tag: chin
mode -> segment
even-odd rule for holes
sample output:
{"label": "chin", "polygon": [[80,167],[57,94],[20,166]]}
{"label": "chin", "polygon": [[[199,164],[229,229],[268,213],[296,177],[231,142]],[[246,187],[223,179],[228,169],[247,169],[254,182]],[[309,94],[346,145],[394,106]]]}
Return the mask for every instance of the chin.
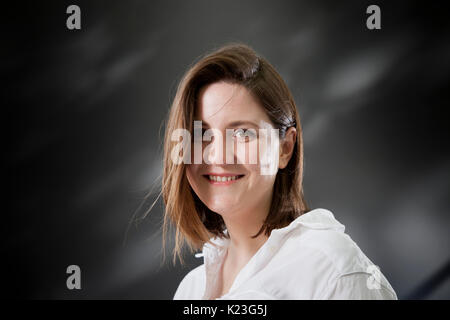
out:
{"label": "chin", "polygon": [[216,199],[208,201],[207,203],[207,207],[211,210],[221,215],[225,215],[235,206],[234,203],[235,199],[229,199],[220,197]]}

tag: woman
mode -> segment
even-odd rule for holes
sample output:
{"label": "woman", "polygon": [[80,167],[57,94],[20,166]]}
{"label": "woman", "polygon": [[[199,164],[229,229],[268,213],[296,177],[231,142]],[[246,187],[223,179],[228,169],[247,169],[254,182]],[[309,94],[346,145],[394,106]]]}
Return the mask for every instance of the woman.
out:
{"label": "woman", "polygon": [[[386,279],[344,231],[344,226],[336,220],[330,211],[323,209],[308,210],[302,188],[303,166],[303,144],[300,120],[293,97],[282,78],[270,64],[245,44],[229,44],[203,57],[187,72],[180,83],[172,105],[166,129],[162,191],[166,208],[164,224],[165,233],[169,220],[176,228],[174,258],[179,257],[183,243],[187,243],[191,249],[202,249],[204,263],[187,274],[178,287],[173,299],[397,299],[396,294]],[[257,151],[256,161],[251,161],[251,150]],[[275,170],[262,170],[268,166]],[[188,133],[178,137],[179,132]]]}

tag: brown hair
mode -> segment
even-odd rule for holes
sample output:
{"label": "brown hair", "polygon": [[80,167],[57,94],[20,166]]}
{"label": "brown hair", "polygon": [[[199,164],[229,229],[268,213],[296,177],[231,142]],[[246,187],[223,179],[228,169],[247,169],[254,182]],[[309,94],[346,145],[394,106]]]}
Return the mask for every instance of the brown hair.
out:
{"label": "brown hair", "polygon": [[176,142],[171,141],[172,132],[179,127],[193,132],[194,115],[198,94],[201,88],[214,82],[223,81],[242,85],[254,96],[264,109],[275,128],[279,129],[280,139],[283,139],[288,128],[295,127],[297,131],[297,139],[291,159],[286,167],[278,170],[275,180],[272,201],[269,213],[260,230],[254,237],[264,232],[269,236],[273,229],[285,227],[296,218],[308,210],[303,194],[302,186],[303,170],[303,144],[300,120],[292,94],[281,77],[269,62],[256,54],[248,45],[233,43],[222,47],[200,58],[185,74],[179,84],[170,111],[166,127],[164,142],[164,164],[162,184],[162,193],[165,206],[163,237],[166,237],[168,222],[172,222],[175,228],[174,262],[178,256],[182,262],[181,249],[185,241],[191,249],[200,249],[212,236],[225,237],[224,230],[225,226],[222,217],[208,208],[197,196],[190,186],[185,173],[186,169],[185,164],[174,164],[171,159],[171,151]]}

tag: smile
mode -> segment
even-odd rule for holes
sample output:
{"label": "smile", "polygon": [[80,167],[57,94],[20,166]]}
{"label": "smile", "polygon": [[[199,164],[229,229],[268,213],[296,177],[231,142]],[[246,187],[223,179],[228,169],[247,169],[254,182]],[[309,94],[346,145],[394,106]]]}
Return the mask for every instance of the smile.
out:
{"label": "smile", "polygon": [[221,174],[220,175],[210,174],[204,175],[204,176],[211,184],[220,185],[228,185],[235,182],[243,177],[244,175]]}

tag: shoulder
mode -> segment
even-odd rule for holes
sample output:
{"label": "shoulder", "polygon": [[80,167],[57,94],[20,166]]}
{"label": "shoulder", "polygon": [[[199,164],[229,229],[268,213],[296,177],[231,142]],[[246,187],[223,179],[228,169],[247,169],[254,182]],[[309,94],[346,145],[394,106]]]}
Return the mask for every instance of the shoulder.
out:
{"label": "shoulder", "polygon": [[300,216],[291,223],[287,228],[276,230],[278,238],[282,238],[286,239],[285,246],[292,250],[296,250],[296,252],[311,251],[317,252],[317,256],[329,261],[339,273],[351,272],[355,268],[367,266],[368,260],[356,244],[345,231],[345,226],[336,219],[331,211],[319,208],[310,211]]}
{"label": "shoulder", "polygon": [[337,273],[342,274],[359,270],[365,269],[372,264],[371,262],[349,235],[343,232],[331,229],[315,230],[313,229],[294,235],[292,239],[296,246],[309,248],[319,252],[321,257],[328,260],[334,267]]}
{"label": "shoulder", "polygon": [[175,294],[173,299],[176,300],[197,299],[201,299],[204,291],[205,283],[205,268],[204,263],[192,270],[183,278],[178,287]]}
{"label": "shoulder", "polygon": [[371,261],[349,235],[341,231],[330,229],[308,229],[306,228],[292,233],[286,243],[290,250],[295,252],[296,259],[292,259],[294,264],[301,264],[307,268],[311,273],[311,278],[321,284],[316,297],[322,299],[397,299],[395,292],[385,277],[381,272],[380,268]]}

